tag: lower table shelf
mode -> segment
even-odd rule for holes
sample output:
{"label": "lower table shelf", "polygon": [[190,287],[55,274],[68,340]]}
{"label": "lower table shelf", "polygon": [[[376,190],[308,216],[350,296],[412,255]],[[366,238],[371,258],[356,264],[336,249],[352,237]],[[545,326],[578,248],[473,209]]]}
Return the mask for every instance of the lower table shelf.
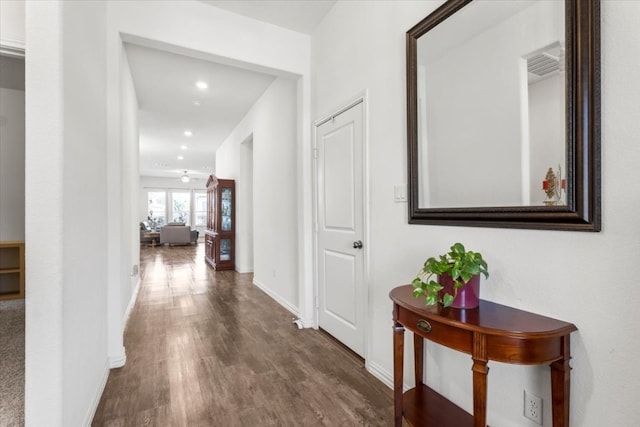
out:
{"label": "lower table shelf", "polygon": [[403,415],[405,419],[411,426],[418,427],[423,426],[446,427],[473,427],[474,423],[473,416],[454,404],[438,393],[426,385],[421,384],[405,392],[403,396]]}

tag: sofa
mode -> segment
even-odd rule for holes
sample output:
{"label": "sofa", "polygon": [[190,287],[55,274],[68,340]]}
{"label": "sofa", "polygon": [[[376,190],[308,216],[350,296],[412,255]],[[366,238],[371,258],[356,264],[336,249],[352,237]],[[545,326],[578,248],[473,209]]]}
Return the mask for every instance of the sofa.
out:
{"label": "sofa", "polygon": [[149,232],[153,231],[148,221],[141,221],[140,224],[140,243],[143,244],[151,244],[153,239],[149,237],[145,237],[145,234]]}
{"label": "sofa", "polygon": [[182,225],[175,225],[169,224],[160,228],[160,244],[183,245],[197,242],[200,233],[196,230],[191,230],[190,226]]}

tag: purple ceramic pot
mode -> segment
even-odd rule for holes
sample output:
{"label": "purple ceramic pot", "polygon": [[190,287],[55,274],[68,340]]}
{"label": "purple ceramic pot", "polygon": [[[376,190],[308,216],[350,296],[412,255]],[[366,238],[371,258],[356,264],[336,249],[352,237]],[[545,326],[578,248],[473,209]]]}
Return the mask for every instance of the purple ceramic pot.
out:
{"label": "purple ceramic pot", "polygon": [[[457,294],[450,307],[461,308],[475,308],[479,306],[480,294],[479,285],[480,287],[480,275],[475,275],[470,279],[468,283],[458,289]],[[454,282],[449,274],[443,274],[438,277],[438,283],[444,287],[439,293],[440,298],[442,298],[446,292],[454,296]]]}

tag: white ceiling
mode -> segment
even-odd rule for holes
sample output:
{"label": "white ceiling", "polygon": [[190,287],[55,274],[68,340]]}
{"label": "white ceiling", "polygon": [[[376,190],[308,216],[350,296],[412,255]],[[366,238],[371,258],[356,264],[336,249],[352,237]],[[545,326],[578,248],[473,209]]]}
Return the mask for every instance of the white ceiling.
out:
{"label": "white ceiling", "polygon": [[[139,104],[140,160],[140,175],[178,178],[186,172],[194,179],[206,179],[215,169],[215,151],[236,126],[275,78],[275,76],[239,68],[126,42],[125,47]],[[336,0],[208,0],[203,3],[306,34],[310,34],[334,4]],[[203,91],[196,88],[195,83],[198,79],[209,83],[209,88]],[[183,134],[187,129],[194,133],[190,138]]]}
{"label": "white ceiling", "polygon": [[200,0],[204,3],[265,22],[310,35],[316,27],[336,2],[336,0]]}
{"label": "white ceiling", "polygon": [[[191,177],[206,177],[215,170],[215,151],[276,77],[273,76],[128,43],[124,43],[130,66],[139,106],[138,120],[140,136],[140,176],[180,177],[186,170]],[[198,80],[207,81],[209,88],[201,91],[194,85]],[[185,130],[189,130],[194,134],[189,137],[184,135]]]}

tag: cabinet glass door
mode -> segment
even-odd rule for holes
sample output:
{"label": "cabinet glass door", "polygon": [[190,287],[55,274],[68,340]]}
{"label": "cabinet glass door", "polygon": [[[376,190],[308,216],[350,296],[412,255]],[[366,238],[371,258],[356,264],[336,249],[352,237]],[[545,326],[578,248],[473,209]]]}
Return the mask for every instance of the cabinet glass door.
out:
{"label": "cabinet glass door", "polygon": [[220,258],[219,256],[220,261],[229,261],[231,258],[231,240],[229,239],[221,239],[220,242]]}
{"label": "cabinet glass door", "polygon": [[232,227],[232,192],[230,188],[223,188],[221,192],[221,227],[222,231],[231,231]]}

